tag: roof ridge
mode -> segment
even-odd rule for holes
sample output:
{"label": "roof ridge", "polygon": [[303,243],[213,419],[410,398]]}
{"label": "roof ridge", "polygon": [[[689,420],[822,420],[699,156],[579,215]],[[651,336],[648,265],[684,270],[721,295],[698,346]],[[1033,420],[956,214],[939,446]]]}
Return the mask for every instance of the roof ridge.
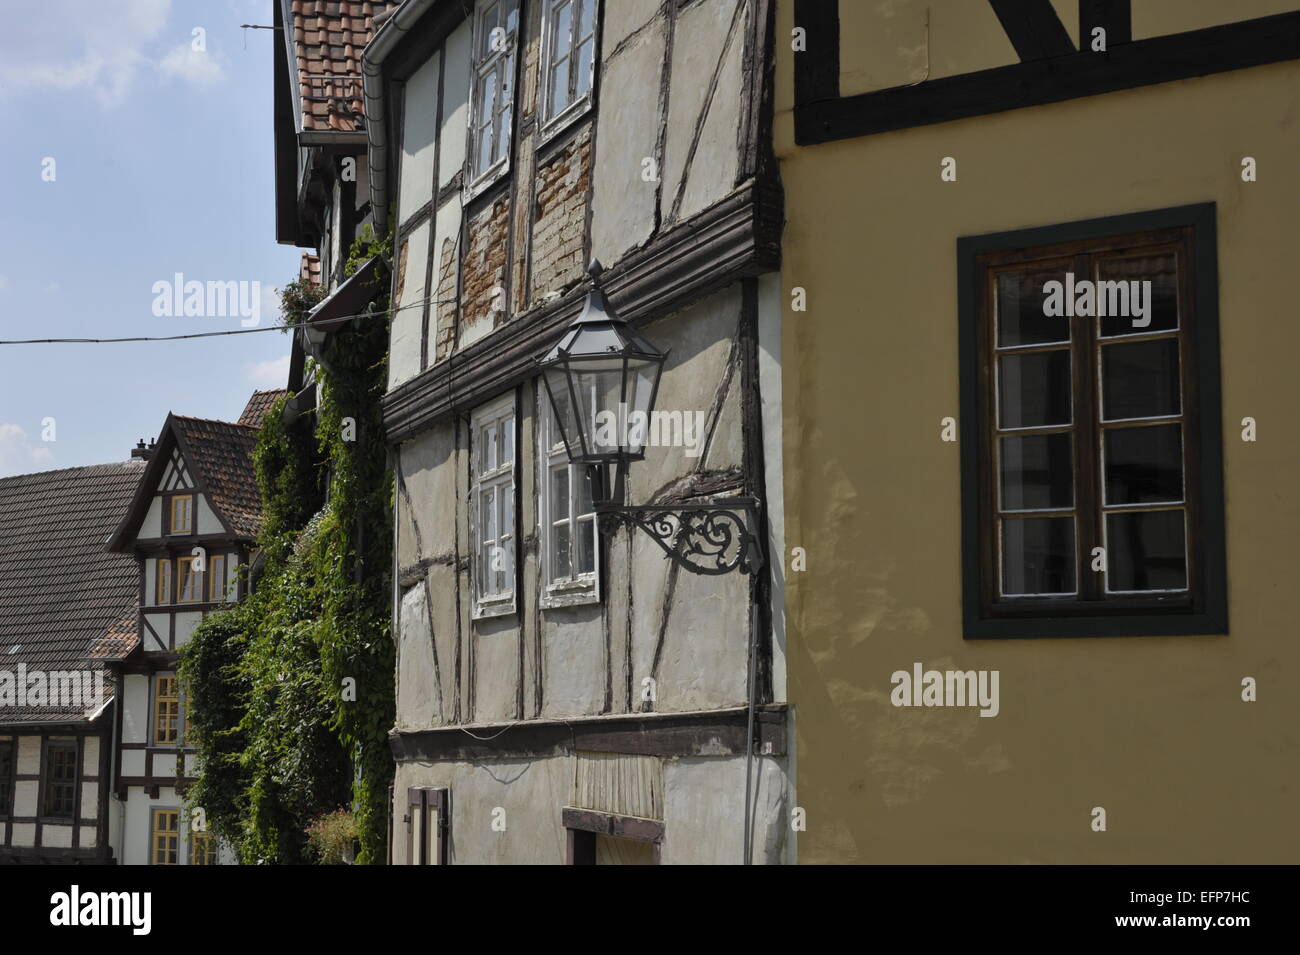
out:
{"label": "roof ridge", "polygon": [[142,467],[146,463],[141,459],[129,459],[121,461],[97,463],[99,464],[74,466],[57,469],[50,469],[5,476],[0,476],[0,482],[39,476],[52,476],[77,471],[82,471],[99,468],[134,467]]}
{"label": "roof ridge", "polygon": [[203,423],[218,424],[254,431],[260,430],[253,426],[241,424],[237,422],[226,421],[221,419],[210,419],[193,416],[183,415],[173,413],[173,417],[178,420],[194,421]]}

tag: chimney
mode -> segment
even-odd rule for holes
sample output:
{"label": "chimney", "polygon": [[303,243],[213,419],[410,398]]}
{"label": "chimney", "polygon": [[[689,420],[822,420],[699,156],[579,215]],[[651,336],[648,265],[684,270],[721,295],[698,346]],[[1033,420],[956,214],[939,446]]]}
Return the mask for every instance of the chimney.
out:
{"label": "chimney", "polygon": [[151,439],[149,446],[146,447],[143,437],[141,438],[136,446],[131,452],[131,458],[136,459],[149,460],[154,450],[156,445],[155,441]]}

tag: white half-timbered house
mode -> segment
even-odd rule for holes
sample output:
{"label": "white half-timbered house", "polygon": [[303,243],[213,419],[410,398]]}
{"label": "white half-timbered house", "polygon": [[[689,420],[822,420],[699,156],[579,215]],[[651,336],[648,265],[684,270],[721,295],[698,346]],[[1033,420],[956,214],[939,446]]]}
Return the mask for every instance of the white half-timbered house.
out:
{"label": "white half-timbered house", "polygon": [[135,642],[123,647],[113,660],[120,706],[114,731],[114,812],[109,825],[117,859],[126,864],[219,864],[233,861],[233,855],[191,819],[184,805],[183,789],[197,778],[193,747],[186,745],[186,700],[176,672],[178,654],[205,616],[243,598],[248,586],[247,574],[240,571],[250,563],[262,512],[251,455],[261,417],[282,392],[257,392],[238,423],[168,415],[127,511],[109,541],[109,550],[135,557],[139,604]]}
{"label": "white half-timbered house", "polygon": [[[715,575],[685,568],[686,545],[625,521],[605,534],[585,468],[569,459],[574,444],[558,430],[537,365],[579,315],[614,310],[666,356],[654,407],[666,426],[628,469],[621,506],[654,508],[663,517],[755,499],[749,526],[764,550],[781,553],[779,281],[780,192],[769,150],[772,4],[759,0],[406,0],[379,26],[364,53],[371,207],[384,227],[395,210],[393,306],[385,428],[395,452],[397,563],[394,621],[398,655],[392,855],[393,863],[723,863],[787,861],[792,851],[780,560]],[[591,261],[600,260],[603,295],[589,295]]]}

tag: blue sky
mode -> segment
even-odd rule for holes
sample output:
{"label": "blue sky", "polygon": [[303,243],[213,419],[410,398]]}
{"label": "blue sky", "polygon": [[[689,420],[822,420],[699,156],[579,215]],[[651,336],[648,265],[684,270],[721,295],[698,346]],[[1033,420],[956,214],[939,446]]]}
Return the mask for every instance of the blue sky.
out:
{"label": "blue sky", "polygon": [[[188,280],[260,283],[260,326],[276,322],[275,289],[296,277],[301,250],[275,243],[274,227],[271,30],[239,30],[239,23],[270,23],[271,0],[44,0],[7,8],[0,47],[0,339],[166,335],[240,328],[240,317],[155,317],[153,284],[181,273]],[[0,476],[125,459],[138,438],[156,436],[168,412],[234,421],[254,388],[284,387],[290,340],[279,332],[169,343],[0,346]],[[46,417],[55,421],[54,441],[42,441]],[[202,28],[205,51],[194,50],[195,28]],[[47,158],[53,158],[54,181],[43,181]]]}

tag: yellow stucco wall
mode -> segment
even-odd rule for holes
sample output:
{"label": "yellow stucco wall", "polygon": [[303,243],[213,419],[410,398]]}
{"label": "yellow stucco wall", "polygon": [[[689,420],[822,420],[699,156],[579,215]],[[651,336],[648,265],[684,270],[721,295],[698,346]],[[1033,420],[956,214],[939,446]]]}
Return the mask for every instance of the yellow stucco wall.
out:
{"label": "yellow stucco wall", "polygon": [[[797,845],[801,862],[1300,862],[1300,692],[1300,595],[1296,549],[1300,542],[1300,302],[1300,63],[1292,62],[811,147],[793,145],[791,0],[778,2],[776,136],[785,191],[783,378],[787,546],[807,548],[807,571],[788,573],[789,689],[797,727],[797,795],[808,818]],[[959,445],[939,441],[940,418],[958,415],[956,237],[1208,201],[1217,202],[1230,636],[965,641],[961,634]],[[1001,712],[981,719],[974,709],[893,707],[889,675],[918,661],[929,667],[1000,670]],[[1241,157],[1258,159],[1258,182],[1241,182]],[[1240,441],[1240,420],[1258,419],[1258,443]],[[1241,702],[1241,679],[1257,678],[1259,702]],[[807,289],[807,312],[788,310],[793,286]],[[957,159],[958,182],[940,181],[940,160]],[[1107,832],[1092,832],[1092,808],[1106,808]]]}

